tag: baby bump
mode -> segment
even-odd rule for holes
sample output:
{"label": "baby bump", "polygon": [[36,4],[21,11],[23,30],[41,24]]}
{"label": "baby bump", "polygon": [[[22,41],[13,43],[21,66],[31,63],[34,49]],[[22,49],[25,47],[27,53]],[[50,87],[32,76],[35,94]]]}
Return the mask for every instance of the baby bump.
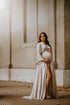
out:
{"label": "baby bump", "polygon": [[42,55],[44,59],[48,59],[51,60],[52,58],[52,54],[50,52],[46,51],[45,50],[42,54]]}

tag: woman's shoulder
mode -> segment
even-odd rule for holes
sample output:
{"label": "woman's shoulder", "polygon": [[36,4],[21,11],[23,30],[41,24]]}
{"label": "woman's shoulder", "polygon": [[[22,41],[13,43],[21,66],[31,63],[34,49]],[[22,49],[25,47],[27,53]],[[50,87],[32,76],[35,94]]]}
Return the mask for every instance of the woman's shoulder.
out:
{"label": "woman's shoulder", "polygon": [[41,44],[41,42],[39,42],[38,41],[37,46],[40,46]]}
{"label": "woman's shoulder", "polygon": [[38,42],[37,44],[37,48],[42,48],[42,46],[41,42]]}

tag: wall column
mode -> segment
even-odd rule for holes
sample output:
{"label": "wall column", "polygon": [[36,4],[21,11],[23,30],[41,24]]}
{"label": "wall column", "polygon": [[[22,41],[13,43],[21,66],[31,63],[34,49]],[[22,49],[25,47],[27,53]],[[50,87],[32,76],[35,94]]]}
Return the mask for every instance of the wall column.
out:
{"label": "wall column", "polygon": [[70,10],[69,4],[69,0],[56,0],[56,30],[57,44],[57,49],[56,47],[57,53],[57,67],[56,71],[57,85],[60,86],[70,86],[70,81],[69,83],[70,79],[69,77],[70,71],[70,58],[69,60],[70,56],[70,48],[69,50],[70,46],[70,37],[69,33],[70,35],[69,28],[70,19],[69,16],[70,15],[69,8]]}

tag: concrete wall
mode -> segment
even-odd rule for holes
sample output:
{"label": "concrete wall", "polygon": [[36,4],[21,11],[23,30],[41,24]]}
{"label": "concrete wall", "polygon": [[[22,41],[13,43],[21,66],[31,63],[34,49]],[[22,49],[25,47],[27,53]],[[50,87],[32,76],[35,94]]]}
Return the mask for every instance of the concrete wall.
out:
{"label": "concrete wall", "polygon": [[2,68],[7,67],[8,67],[10,60],[10,53],[9,55],[10,49],[10,39],[9,41],[10,35],[10,1],[8,0],[6,0],[6,3],[5,0],[1,0],[3,1],[0,1],[0,67],[4,67]]}
{"label": "concrete wall", "polygon": [[56,72],[57,84],[63,86],[70,86],[70,82],[69,84],[70,78],[70,33],[69,28],[70,20],[69,15],[70,17],[70,11],[69,13],[70,9],[70,6],[69,8],[70,1],[68,0],[57,0],[56,11],[56,36],[57,42],[56,47],[57,45],[57,52],[56,50],[57,54],[56,52],[57,56],[57,67]]}
{"label": "concrete wall", "polygon": [[[2,52],[0,52],[1,59],[0,60],[0,65],[4,65],[2,67],[7,66],[7,68],[10,63],[10,36],[11,38],[11,62],[13,67],[15,67],[34,68],[36,67],[36,47],[38,39],[40,32],[45,31],[47,34],[49,38],[50,44],[51,42],[53,49],[55,45],[54,40],[55,40],[54,36],[55,32],[54,21],[54,0],[36,0],[26,0],[26,3],[25,0],[12,0],[12,2],[11,2],[8,0],[7,0],[7,4],[4,10],[3,8],[0,13],[1,13],[1,20],[0,18],[1,23],[0,25],[1,29],[0,34],[1,32],[0,38],[1,42],[0,47]],[[5,5],[6,3],[6,1],[4,0]],[[23,6],[26,5],[25,7]],[[53,51],[54,53],[54,48]],[[52,25],[51,23],[52,21]]]}
{"label": "concrete wall", "polygon": [[70,25],[70,0],[65,0],[64,9],[65,7],[64,11],[65,9],[64,13],[65,25],[64,24],[65,37],[65,67],[66,69],[70,69],[70,27],[69,29]]}
{"label": "concrete wall", "polygon": [[[26,5],[26,11],[24,11],[24,0],[19,0],[21,1],[17,0],[12,0],[13,5],[12,6],[12,65],[13,67],[17,67],[32,68],[30,67],[34,68],[35,66],[36,51],[34,50],[36,50],[35,46],[36,48],[37,36],[37,11],[36,9],[37,5],[36,0],[33,0],[33,2],[31,2],[32,0],[30,2],[27,0]],[[24,38],[25,34],[27,38],[26,43],[24,43]],[[24,15],[26,13],[26,22],[25,24],[24,20],[25,22],[24,17],[25,19]],[[33,11],[30,12],[32,13],[30,13],[29,9],[30,10],[34,10],[34,14]],[[24,31],[24,26],[27,29],[25,30]],[[32,28],[32,33],[31,31]],[[33,6],[34,4],[34,8]],[[29,12],[30,14],[29,16]],[[27,32],[24,32],[25,31]]]}
{"label": "concrete wall", "polygon": [[65,56],[64,43],[64,0],[57,0],[56,5],[56,41],[57,39],[56,43],[57,41],[56,48],[57,52],[56,50],[57,53],[57,68],[60,69],[64,69],[65,67]]}

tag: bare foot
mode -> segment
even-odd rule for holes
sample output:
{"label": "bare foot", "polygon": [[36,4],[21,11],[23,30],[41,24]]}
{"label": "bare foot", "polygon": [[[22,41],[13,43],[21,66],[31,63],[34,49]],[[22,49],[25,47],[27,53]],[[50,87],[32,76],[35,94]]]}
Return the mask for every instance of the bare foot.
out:
{"label": "bare foot", "polygon": [[51,99],[51,96],[47,95],[46,96],[47,99]]}

